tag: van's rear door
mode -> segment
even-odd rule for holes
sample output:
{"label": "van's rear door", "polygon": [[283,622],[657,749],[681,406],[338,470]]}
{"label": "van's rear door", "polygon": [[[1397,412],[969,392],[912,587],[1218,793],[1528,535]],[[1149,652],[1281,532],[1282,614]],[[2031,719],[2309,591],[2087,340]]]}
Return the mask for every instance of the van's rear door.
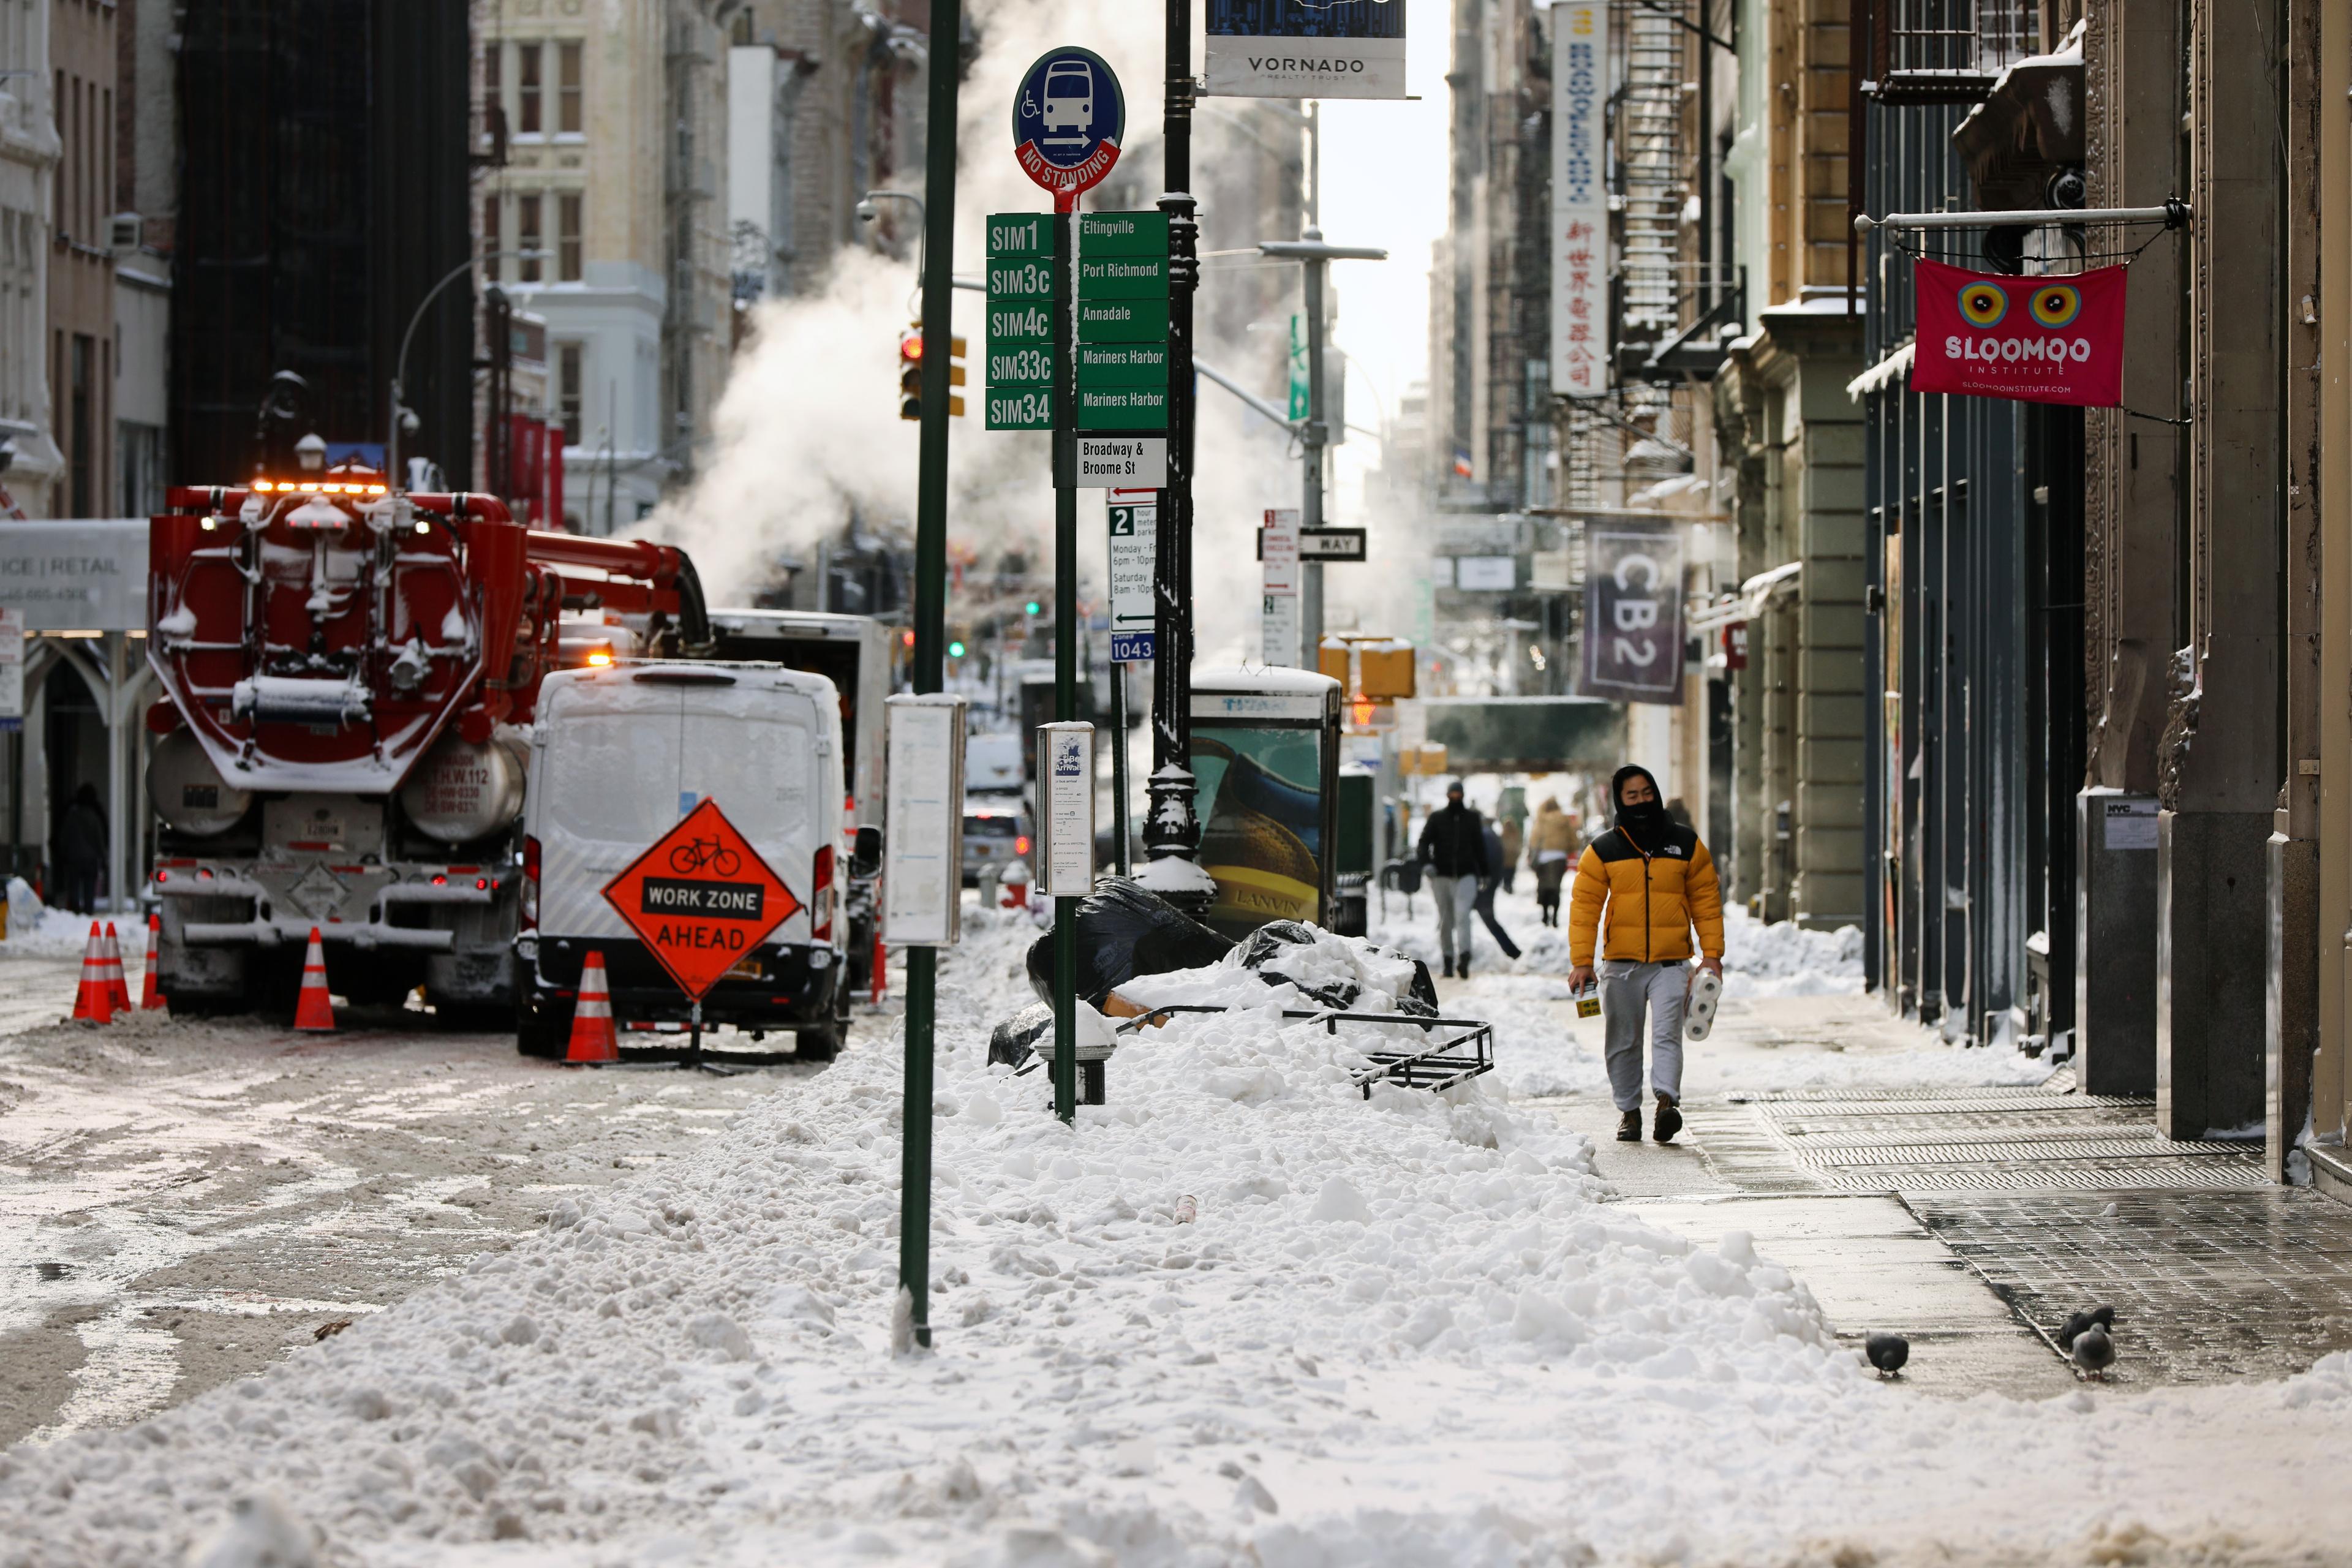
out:
{"label": "van's rear door", "polygon": [[543,705],[540,723],[546,749],[530,805],[542,855],[541,931],[551,938],[634,939],[634,934],[603,896],[603,889],[680,820],[683,697],[680,687],[607,679],[562,688],[551,704]]}
{"label": "van's rear door", "polygon": [[804,943],[811,940],[814,860],[825,815],[817,795],[821,751],[833,743],[811,698],[772,672],[743,670],[733,686],[692,686],[682,689],[680,789],[682,805],[710,797],[803,906],[768,940]]}

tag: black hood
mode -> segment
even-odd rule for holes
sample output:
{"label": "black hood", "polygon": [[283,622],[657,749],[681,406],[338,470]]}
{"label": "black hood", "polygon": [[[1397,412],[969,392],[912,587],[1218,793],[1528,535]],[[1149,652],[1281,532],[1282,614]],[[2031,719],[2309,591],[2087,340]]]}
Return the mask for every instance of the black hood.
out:
{"label": "black hood", "polygon": [[1610,796],[1615,826],[1637,834],[1660,833],[1671,826],[1671,818],[1661,798],[1639,806],[1628,806],[1622,804],[1622,791],[1627,781],[1637,777],[1648,782],[1654,796],[1659,792],[1654,775],[1642,766],[1630,764],[1618,770],[1612,777]]}

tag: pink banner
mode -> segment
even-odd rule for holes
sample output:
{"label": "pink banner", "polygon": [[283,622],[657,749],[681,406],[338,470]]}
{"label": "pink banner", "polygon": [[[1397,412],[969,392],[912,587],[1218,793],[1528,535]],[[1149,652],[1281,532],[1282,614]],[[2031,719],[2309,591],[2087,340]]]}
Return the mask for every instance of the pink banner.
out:
{"label": "pink banner", "polygon": [[1922,258],[1916,263],[1916,338],[1909,387],[1918,393],[1948,393],[2087,406],[2116,406],[2120,405],[2126,269],[2119,266],[2063,277],[2011,277],[1980,274]]}

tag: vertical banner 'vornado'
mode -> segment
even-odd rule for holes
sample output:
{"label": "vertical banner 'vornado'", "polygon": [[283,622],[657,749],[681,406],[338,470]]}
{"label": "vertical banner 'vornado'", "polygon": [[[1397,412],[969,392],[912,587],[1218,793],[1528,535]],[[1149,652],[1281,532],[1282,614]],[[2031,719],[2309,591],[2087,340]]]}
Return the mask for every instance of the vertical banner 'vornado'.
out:
{"label": "vertical banner 'vornado'", "polygon": [[1609,387],[1609,242],[1604,122],[1606,106],[1609,11],[1604,0],[1557,0],[1552,6],[1554,113],[1551,240],[1552,300],[1551,384],[1555,395],[1578,397],[1600,396]]}
{"label": "vertical banner 'vornado'", "polygon": [[1679,706],[1683,700],[1684,662],[1682,536],[1675,524],[1588,526],[1588,560],[1584,637],[1584,695],[1633,702]]}
{"label": "vertical banner 'vornado'", "polygon": [[1205,89],[1211,95],[1290,98],[1405,99],[1406,95],[1405,0],[1207,0]]}

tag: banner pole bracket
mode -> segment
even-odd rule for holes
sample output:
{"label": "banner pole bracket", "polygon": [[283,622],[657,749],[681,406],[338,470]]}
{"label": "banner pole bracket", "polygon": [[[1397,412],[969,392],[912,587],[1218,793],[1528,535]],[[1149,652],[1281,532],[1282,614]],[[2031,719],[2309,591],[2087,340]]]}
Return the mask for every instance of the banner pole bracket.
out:
{"label": "banner pole bracket", "polygon": [[2189,205],[2176,198],[2168,198],[2164,205],[2149,207],[2077,209],[2031,209],[1897,214],[1874,218],[1867,215],[1857,215],[1853,221],[1856,234],[1866,237],[1875,230],[1907,231],[2003,227],[2118,226],[2156,222],[2171,230],[2185,227],[2193,214]]}

